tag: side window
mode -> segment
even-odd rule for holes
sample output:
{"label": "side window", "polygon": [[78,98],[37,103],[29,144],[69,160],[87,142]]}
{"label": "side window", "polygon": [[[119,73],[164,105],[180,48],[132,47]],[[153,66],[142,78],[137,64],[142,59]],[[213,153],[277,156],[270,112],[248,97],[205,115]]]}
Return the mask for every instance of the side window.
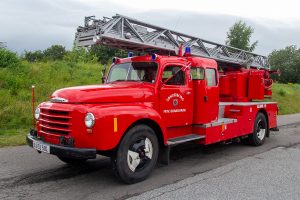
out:
{"label": "side window", "polygon": [[166,81],[166,85],[184,85],[185,83],[185,73],[181,70],[179,70],[183,67],[179,66],[168,66],[166,67],[165,68],[163,72],[162,79],[163,83],[164,82],[169,78],[172,76],[173,76],[167,83]]}
{"label": "side window", "polygon": [[203,80],[204,78],[204,69],[201,67],[192,67],[191,70],[191,74],[192,80]]}
{"label": "side window", "polygon": [[214,69],[206,68],[208,69],[205,69],[206,76],[207,86],[216,86],[217,84],[216,70]]}

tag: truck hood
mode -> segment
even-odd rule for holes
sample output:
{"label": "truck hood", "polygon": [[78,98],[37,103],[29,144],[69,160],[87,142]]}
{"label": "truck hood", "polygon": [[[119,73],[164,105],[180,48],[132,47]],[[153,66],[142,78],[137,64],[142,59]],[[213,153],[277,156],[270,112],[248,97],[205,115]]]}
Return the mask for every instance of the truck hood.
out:
{"label": "truck hood", "polygon": [[60,89],[54,92],[51,96],[51,101],[54,102],[82,103],[106,103],[129,102],[142,102],[149,98],[153,93],[154,86],[148,84],[132,82],[119,82],[121,83],[116,83],[100,85],[95,85],[72,87]]}

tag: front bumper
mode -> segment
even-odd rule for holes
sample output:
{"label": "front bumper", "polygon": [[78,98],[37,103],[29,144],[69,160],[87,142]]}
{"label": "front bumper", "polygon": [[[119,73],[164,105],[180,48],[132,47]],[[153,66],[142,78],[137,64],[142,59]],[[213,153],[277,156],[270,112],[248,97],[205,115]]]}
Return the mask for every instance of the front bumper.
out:
{"label": "front bumper", "polygon": [[27,144],[31,147],[33,147],[33,141],[37,141],[42,144],[48,145],[50,148],[50,154],[51,154],[63,157],[75,158],[79,158],[92,159],[96,158],[97,151],[95,150],[97,149],[78,148],[62,146],[55,145],[48,143],[46,143],[36,137],[29,134],[26,136]]}

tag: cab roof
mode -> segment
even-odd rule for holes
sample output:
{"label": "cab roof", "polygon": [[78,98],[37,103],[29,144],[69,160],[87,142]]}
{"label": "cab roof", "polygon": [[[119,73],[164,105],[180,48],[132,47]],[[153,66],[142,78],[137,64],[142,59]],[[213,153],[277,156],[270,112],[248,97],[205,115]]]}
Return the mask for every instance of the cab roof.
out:
{"label": "cab roof", "polygon": [[206,58],[200,57],[192,57],[178,56],[174,56],[156,55],[155,53],[155,59],[153,59],[153,55],[136,56],[132,57],[122,58],[115,58],[117,59],[115,63],[118,64],[116,63],[136,62],[156,62],[163,65],[167,63],[173,63],[184,64],[191,63],[191,66],[194,67],[199,67],[208,68],[206,67],[213,68],[217,68],[217,62],[213,59]]}

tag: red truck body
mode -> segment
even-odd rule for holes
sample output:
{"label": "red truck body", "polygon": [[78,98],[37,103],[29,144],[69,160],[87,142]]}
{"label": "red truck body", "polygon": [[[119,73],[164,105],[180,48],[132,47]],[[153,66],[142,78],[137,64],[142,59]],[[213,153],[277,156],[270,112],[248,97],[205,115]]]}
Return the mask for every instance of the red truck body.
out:
{"label": "red truck body", "polygon": [[[170,139],[194,133],[196,134],[205,135],[205,139],[200,143],[209,144],[248,134],[253,131],[253,124],[256,114],[260,111],[266,114],[270,128],[276,127],[277,104],[270,102],[256,102],[244,101],[249,98],[246,94],[247,80],[251,70],[236,73],[230,72],[228,76],[236,76],[227,81],[216,73],[217,84],[211,87],[207,86],[206,80],[190,80],[190,69],[186,69],[185,73],[186,81],[185,85],[176,86],[172,85],[164,85],[159,81],[154,83],[118,82],[100,85],[82,86],[62,89],[55,92],[51,98],[58,97],[68,99],[68,103],[59,103],[45,102],[40,104],[41,114],[41,119],[37,121],[38,135],[43,137],[47,143],[59,144],[59,138],[62,134],[67,138],[72,137],[74,141],[74,146],[80,148],[93,148],[103,151],[115,148],[128,128],[140,121],[147,121],[160,129],[161,138],[164,145]],[[217,70],[217,63],[213,60],[202,58],[191,58],[159,56],[156,61],[161,69],[169,65],[185,66],[188,61],[192,62],[191,66],[197,66]],[[85,128],[84,119],[86,112],[92,112],[96,118],[95,126],[91,129]],[[120,59],[119,63],[132,62],[152,62],[151,56]],[[260,92],[262,79],[255,85],[247,92],[251,95],[253,90]],[[218,122],[222,118],[237,119],[233,123]],[[175,98],[178,102],[175,111],[173,103]],[[159,70],[157,75],[159,80],[163,70]],[[229,97],[224,94],[229,94]]]}
{"label": "red truck body", "polygon": [[[94,150],[95,154],[104,154],[115,151],[119,148],[121,141],[129,130],[139,124],[147,125],[154,130],[161,149],[183,142],[193,140],[198,143],[206,145],[236,138],[243,138],[254,132],[256,118],[260,112],[267,120],[266,137],[269,133],[269,129],[277,127],[277,118],[278,110],[277,103],[261,101],[265,95],[271,96],[270,88],[265,85],[270,82],[268,72],[264,70],[239,68],[227,66],[225,70],[218,69],[218,63],[212,59],[184,56],[160,56],[154,55],[140,56],[114,60],[112,67],[126,63],[146,63],[157,66],[157,71],[150,82],[140,81],[116,81],[108,82],[102,85],[94,85],[66,88],[58,90],[51,95],[51,101],[39,104],[40,116],[36,123],[36,132],[27,138],[32,146],[32,135],[40,140],[46,145],[69,148],[75,150]],[[183,85],[168,84],[163,71],[171,66],[179,67],[183,76]],[[93,113],[96,122],[92,128],[86,128],[85,119],[87,113]],[[60,98],[67,101],[54,101]],[[57,153],[49,151],[57,156]],[[87,158],[93,158],[93,155]],[[76,155],[76,153],[68,155]]]}

